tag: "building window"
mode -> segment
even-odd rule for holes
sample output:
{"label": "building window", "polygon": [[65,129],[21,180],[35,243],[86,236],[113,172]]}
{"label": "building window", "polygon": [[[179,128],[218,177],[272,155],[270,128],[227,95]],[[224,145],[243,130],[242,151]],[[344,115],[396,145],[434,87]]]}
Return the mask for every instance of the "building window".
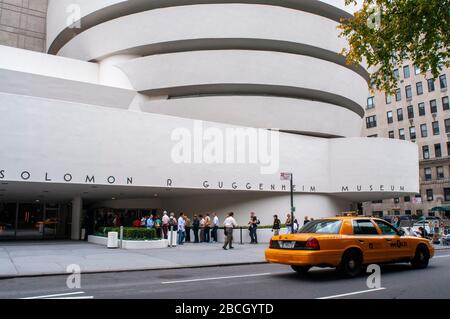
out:
{"label": "building window", "polygon": [[373,128],[377,126],[376,118],[375,114],[374,116],[367,117],[366,120],[366,127],[369,128]]}
{"label": "building window", "polygon": [[450,142],[447,142],[447,155],[450,156]]}
{"label": "building window", "polygon": [[401,90],[400,88],[396,90],[396,99],[397,103],[399,100],[400,102],[402,98],[401,97]]}
{"label": "building window", "polygon": [[420,66],[415,66],[415,75],[419,75],[421,73]]}
{"label": "building window", "polygon": [[396,204],[400,203],[400,198],[394,198],[394,203]]}
{"label": "building window", "polygon": [[393,122],[393,115],[392,111],[388,111],[387,114],[387,120],[388,124],[394,123]]}
{"label": "building window", "polygon": [[404,202],[410,202],[410,196],[405,196],[404,198]]}
{"label": "building window", "polygon": [[425,103],[421,102],[423,103],[419,103],[418,106],[419,112],[419,116],[425,116]]}
{"label": "building window", "polygon": [[442,89],[446,89],[447,87],[447,82],[446,75],[441,75],[439,78],[440,84],[440,88]]}
{"label": "building window", "polygon": [[407,109],[408,119],[410,119],[414,118],[414,110],[412,105],[408,106]]}
{"label": "building window", "polygon": [[399,121],[403,121],[403,109],[399,108],[398,110],[397,108],[397,120]]}
{"label": "building window", "polygon": [[417,95],[422,95],[423,93],[423,86],[422,82],[417,82],[416,85],[416,89]]}
{"label": "building window", "polygon": [[428,86],[428,91],[431,92],[435,91],[435,80],[433,79],[429,79],[427,80]]}
{"label": "building window", "polygon": [[405,79],[410,77],[410,70],[409,65],[405,66],[403,68],[403,74]]}
{"label": "building window", "polygon": [[415,127],[411,127],[409,128],[410,138],[411,140],[415,140],[416,138],[416,131]]}
{"label": "building window", "polygon": [[399,71],[400,70],[396,69],[394,71],[394,77],[397,79],[399,79],[400,75],[399,77]]}
{"label": "building window", "polygon": [[402,128],[400,129],[399,130],[399,139],[401,140],[405,140],[405,133],[403,128]]}
{"label": "building window", "polygon": [[420,127],[421,133],[421,137],[424,138],[428,137],[427,126],[427,124],[422,124]]}
{"label": "building window", "polygon": [[450,188],[444,188],[444,195],[445,201],[450,201]]}
{"label": "building window", "polygon": [[389,130],[388,135],[390,139],[394,139],[395,138],[394,131],[390,131]]}
{"label": "building window", "polygon": [[411,210],[405,210],[405,215],[411,215]]}
{"label": "building window", "polygon": [[449,101],[449,97],[447,96],[445,97],[443,97],[442,100],[443,110],[445,111],[450,109]]}
{"label": "building window", "polygon": [[432,122],[433,135],[438,135],[440,134],[439,123],[438,121],[434,121],[436,122]]}
{"label": "building window", "polygon": [[435,153],[435,157],[438,158],[442,157],[442,155],[441,144],[439,143],[437,144],[435,144],[434,147]]}
{"label": "building window", "polygon": [[405,88],[405,92],[406,96],[407,99],[411,99],[412,97],[412,92],[411,85],[407,85]]}
{"label": "building window", "polygon": [[429,147],[430,146],[426,145],[422,147],[423,159],[426,160],[430,158]]}
{"label": "building window", "polygon": [[392,100],[392,96],[388,94],[386,94],[385,97],[386,104],[391,104]]}
{"label": "building window", "polygon": [[378,137],[378,134],[373,134],[375,135],[369,135],[368,138],[374,138]]}
{"label": "building window", "polygon": [[424,168],[424,171],[425,181],[431,181],[432,179],[432,172],[431,168]]}
{"label": "building window", "polygon": [[430,103],[430,109],[431,113],[437,113],[437,105],[436,100],[431,100]]}
{"label": "building window", "polygon": [[375,105],[374,96],[370,97],[367,100],[367,109],[371,109],[375,107]]}
{"label": "building window", "polygon": [[433,201],[434,197],[433,194],[433,190],[431,189],[427,189],[426,192],[427,197],[427,201]]}
{"label": "building window", "polygon": [[446,133],[450,133],[450,119],[445,119],[445,129]]}
{"label": "building window", "polygon": [[444,179],[444,170],[442,166],[438,166],[440,167],[436,167],[437,177],[437,179],[441,180]]}

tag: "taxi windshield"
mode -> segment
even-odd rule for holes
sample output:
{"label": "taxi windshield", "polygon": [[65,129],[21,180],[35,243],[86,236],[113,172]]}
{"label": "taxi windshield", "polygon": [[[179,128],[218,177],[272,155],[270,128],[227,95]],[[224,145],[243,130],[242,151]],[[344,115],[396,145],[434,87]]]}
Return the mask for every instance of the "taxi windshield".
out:
{"label": "taxi windshield", "polygon": [[308,233],[329,234],[337,234],[339,233],[342,222],[341,220],[315,220],[317,221],[313,221],[309,222],[305,225],[299,230],[299,233]]}

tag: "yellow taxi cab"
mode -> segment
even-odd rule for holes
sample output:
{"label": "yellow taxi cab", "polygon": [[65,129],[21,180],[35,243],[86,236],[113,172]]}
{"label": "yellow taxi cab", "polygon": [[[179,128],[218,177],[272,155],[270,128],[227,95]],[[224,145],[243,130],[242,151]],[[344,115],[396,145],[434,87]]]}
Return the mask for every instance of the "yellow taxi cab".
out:
{"label": "yellow taxi cab", "polygon": [[301,274],[307,273],[311,267],[335,267],[342,274],[351,277],[359,275],[365,265],[374,264],[402,262],[410,262],[414,268],[427,268],[430,258],[434,256],[434,249],[432,243],[425,238],[406,236],[404,232],[395,228],[389,223],[381,219],[366,217],[336,217],[311,221],[300,229],[298,233],[281,235],[272,237],[269,248],[265,251],[265,257],[268,262],[290,265],[293,270]]}

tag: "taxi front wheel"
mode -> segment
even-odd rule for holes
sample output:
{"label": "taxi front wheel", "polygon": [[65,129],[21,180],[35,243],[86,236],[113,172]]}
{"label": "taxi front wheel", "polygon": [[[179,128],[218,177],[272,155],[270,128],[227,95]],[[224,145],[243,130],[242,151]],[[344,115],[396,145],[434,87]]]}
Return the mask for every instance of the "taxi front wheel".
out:
{"label": "taxi front wheel", "polygon": [[363,267],[362,257],[361,253],[355,250],[352,250],[345,252],[342,258],[341,263],[337,268],[337,271],[341,274],[347,277],[355,277],[361,274]]}
{"label": "taxi front wheel", "polygon": [[291,268],[299,274],[301,275],[305,275],[310,269],[312,267],[308,266],[300,266],[292,265]]}
{"label": "taxi front wheel", "polygon": [[419,245],[416,250],[415,255],[411,262],[413,268],[418,269],[423,269],[427,267],[429,263],[430,255],[428,250],[429,249],[422,245]]}

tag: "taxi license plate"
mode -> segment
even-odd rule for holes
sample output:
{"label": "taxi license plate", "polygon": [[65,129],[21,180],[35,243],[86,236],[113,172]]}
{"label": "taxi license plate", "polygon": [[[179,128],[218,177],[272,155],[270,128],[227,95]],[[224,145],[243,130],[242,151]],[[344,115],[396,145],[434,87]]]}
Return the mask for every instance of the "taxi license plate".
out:
{"label": "taxi license plate", "polygon": [[284,241],[282,242],[281,243],[281,248],[287,249],[291,249],[295,247],[295,241]]}

